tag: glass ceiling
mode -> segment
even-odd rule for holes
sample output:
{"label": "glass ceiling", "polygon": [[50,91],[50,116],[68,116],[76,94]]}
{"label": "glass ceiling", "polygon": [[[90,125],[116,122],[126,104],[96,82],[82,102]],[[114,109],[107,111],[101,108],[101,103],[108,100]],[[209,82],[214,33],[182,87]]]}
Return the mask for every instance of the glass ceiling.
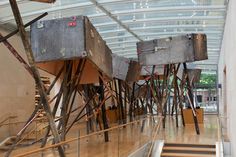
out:
{"label": "glass ceiling", "polygon": [[[87,15],[98,31],[111,49],[113,53],[130,58],[137,58],[136,47],[136,43],[140,40],[149,40],[183,34],[194,33],[203,33],[207,34],[208,52],[209,59],[205,61],[201,61],[189,64],[190,67],[208,70],[216,70],[220,51],[223,32],[224,28],[225,18],[227,10],[227,0],[58,0],[53,4],[48,4],[33,2],[26,0],[17,0],[25,23],[30,20],[47,11],[50,14],[44,19],[49,19],[80,15]],[[0,26],[3,24],[15,24],[8,0],[0,0]]]}

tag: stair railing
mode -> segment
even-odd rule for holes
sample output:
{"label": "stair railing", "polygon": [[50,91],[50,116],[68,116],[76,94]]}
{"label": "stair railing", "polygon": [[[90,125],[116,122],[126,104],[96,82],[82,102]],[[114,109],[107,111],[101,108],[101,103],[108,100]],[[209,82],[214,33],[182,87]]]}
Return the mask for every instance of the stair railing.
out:
{"label": "stair railing", "polygon": [[[87,139],[88,138],[96,135],[96,136],[101,134],[105,132],[113,131],[117,130],[119,134],[119,131],[121,129],[126,128],[135,124],[141,124],[142,121],[148,119],[153,118],[149,116],[146,117],[142,118],[141,118],[137,120],[120,125],[119,125],[106,129],[95,132],[85,135],[84,135],[77,137],[69,139],[65,141],[63,141],[59,143],[54,144],[46,146],[46,147],[36,149],[20,154],[16,155],[16,157],[21,157],[31,155],[38,153],[55,148],[61,145],[65,145],[71,143],[71,142],[75,142],[83,139]],[[119,136],[121,135],[117,135]]]}
{"label": "stair railing", "polygon": [[217,122],[218,120],[218,138],[219,146],[217,154],[220,154],[217,156],[222,157],[224,156],[224,152],[225,148],[223,147],[225,147],[224,142],[225,142],[224,137],[224,130],[223,132],[224,126],[222,124],[222,118],[226,118],[226,117],[218,115]]}
{"label": "stair railing", "polygon": [[161,116],[157,119],[159,119],[158,124],[157,123],[155,130],[154,128],[154,133],[151,140],[151,145],[148,151],[147,157],[150,157],[152,153],[153,147],[155,143],[156,139],[157,141],[157,136],[161,126],[163,117]]}

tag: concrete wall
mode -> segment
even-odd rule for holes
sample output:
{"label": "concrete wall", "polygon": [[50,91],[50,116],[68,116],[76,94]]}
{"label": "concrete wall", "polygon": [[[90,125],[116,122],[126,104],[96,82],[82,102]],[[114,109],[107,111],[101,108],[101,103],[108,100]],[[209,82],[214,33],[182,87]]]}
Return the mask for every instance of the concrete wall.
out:
{"label": "concrete wall", "polygon": [[236,156],[236,124],[235,120],[236,110],[236,36],[235,32],[236,26],[236,1],[232,0],[230,0],[228,8],[226,21],[225,30],[223,38],[221,53],[218,69],[219,71],[219,83],[223,85],[221,89],[219,89],[220,105],[220,114],[221,114],[227,117],[227,120],[223,123],[225,124],[225,128],[227,128],[227,131],[226,131],[231,142],[231,152],[232,156]]}
{"label": "concrete wall", "polygon": [[[18,117],[10,120],[8,120],[4,123],[25,122],[29,118],[35,107],[35,84],[33,79],[30,75],[19,62],[10,52],[2,42],[0,45],[0,112],[0,123],[8,117],[11,116],[16,116]],[[22,127],[24,123],[16,123],[18,124],[0,126],[0,143],[7,137],[15,135]],[[11,38],[10,37],[9,41],[15,48],[22,57],[27,61],[27,59],[24,50],[23,45],[19,36],[15,36]],[[60,84],[58,81],[52,90],[51,90],[50,94],[50,98],[53,98],[60,88]],[[39,70],[41,76],[49,77],[52,83],[55,77],[55,76],[49,74],[49,73]],[[76,107],[82,104],[81,98],[77,94],[74,107]],[[7,33],[0,29],[1,34],[6,35]],[[55,101],[51,104],[51,108],[53,108]],[[58,110],[57,115],[59,116],[61,110]]]}
{"label": "concrete wall", "polygon": [[[34,108],[34,100],[35,88],[34,82],[32,78],[28,73],[9,51],[1,42],[0,44],[0,112],[0,122],[9,116],[17,116],[17,118],[10,121],[11,122],[21,121],[25,121],[27,117],[29,117]],[[4,126],[0,127],[0,141],[6,137],[15,134],[21,127],[21,125],[13,126]],[[19,51],[21,56],[26,57],[24,52],[22,43],[19,37],[15,36],[8,41]],[[0,30],[1,33],[6,35],[6,31]]]}

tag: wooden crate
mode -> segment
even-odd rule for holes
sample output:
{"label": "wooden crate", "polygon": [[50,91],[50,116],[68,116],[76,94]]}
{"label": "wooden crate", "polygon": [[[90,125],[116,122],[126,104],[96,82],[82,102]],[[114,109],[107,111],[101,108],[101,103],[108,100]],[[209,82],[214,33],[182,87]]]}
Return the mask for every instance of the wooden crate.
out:
{"label": "wooden crate", "polygon": [[115,109],[111,110],[106,110],[107,120],[108,118],[109,123],[116,123],[118,120],[118,109]]}
{"label": "wooden crate", "polygon": [[139,62],[132,60],[130,60],[129,66],[126,78],[127,83],[128,82],[134,82],[139,80],[141,70],[141,66],[140,66]]}
{"label": "wooden crate", "polygon": [[[190,109],[183,109],[183,117],[184,115],[185,124],[194,124],[193,116],[192,114],[192,110]],[[196,109],[197,119],[198,119],[198,123],[203,123],[204,117],[204,111],[201,107],[200,109]]]}
{"label": "wooden crate", "polygon": [[[94,71],[97,71],[95,79],[99,77],[97,73],[101,72],[109,78],[112,78],[112,58],[110,49],[106,45],[102,38],[91,23],[87,17],[83,16],[77,16],[75,17],[71,17],[56,19],[41,21],[39,21],[31,25],[31,44],[35,61],[38,65],[38,67],[50,73],[55,75],[60,68],[63,64],[65,60],[77,60],[86,59],[87,62],[86,65],[87,70],[86,73],[90,72],[89,76],[93,75]],[[92,80],[84,80],[83,83],[97,83],[98,78],[96,81]]]}
{"label": "wooden crate", "polygon": [[144,41],[140,42],[137,43],[137,48],[138,58],[141,65],[163,65],[167,64],[180,63],[198,61],[208,59],[207,52],[207,39],[205,34],[186,34],[188,35],[183,35],[166,38],[156,39],[148,41]]}

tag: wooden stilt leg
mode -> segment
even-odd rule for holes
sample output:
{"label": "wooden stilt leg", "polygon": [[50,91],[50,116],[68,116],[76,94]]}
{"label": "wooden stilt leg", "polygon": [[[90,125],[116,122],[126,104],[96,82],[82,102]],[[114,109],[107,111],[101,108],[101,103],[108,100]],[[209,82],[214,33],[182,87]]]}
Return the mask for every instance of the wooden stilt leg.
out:
{"label": "wooden stilt leg", "polygon": [[178,109],[177,94],[177,85],[178,87],[177,82],[177,70],[174,64],[173,66],[173,71],[174,77],[173,81],[174,91],[174,97],[173,104],[175,107],[175,113],[176,123],[176,127],[180,126],[178,124]]}
{"label": "wooden stilt leg", "polygon": [[[185,122],[183,114],[183,99],[182,101],[183,97],[183,87],[179,87],[178,86],[177,91],[179,102],[179,106],[181,113],[181,117],[183,126],[185,126]],[[182,88],[181,90],[179,89]]]}
{"label": "wooden stilt leg", "polygon": [[[187,95],[189,99],[189,103],[191,107],[194,121],[196,133],[199,134],[200,134],[200,132],[198,122],[197,117],[193,104],[193,95],[191,89],[190,82],[188,76],[186,77],[186,81],[188,89]],[[187,67],[186,63],[183,63],[184,67],[184,72],[186,76],[187,74]]]}
{"label": "wooden stilt leg", "polygon": [[[108,125],[107,121],[106,112],[105,104],[103,104],[102,107],[102,117],[104,129],[108,129],[109,128]],[[104,98],[104,91],[103,82],[101,78],[99,82],[100,82],[100,100],[101,102]],[[109,140],[109,136],[107,131],[105,132],[104,133],[105,142],[108,142]]]}
{"label": "wooden stilt leg", "polygon": [[123,125],[124,124],[126,123],[126,117],[124,112],[125,112],[122,98],[122,84],[121,80],[118,80],[119,94],[119,103],[121,115]]}
{"label": "wooden stilt leg", "polygon": [[130,121],[133,121],[133,117],[134,107],[134,103],[135,89],[135,83],[133,83],[132,89],[131,102],[130,101],[129,111]]}
{"label": "wooden stilt leg", "polygon": [[[15,18],[21,37],[29,63],[30,67],[31,67],[36,84],[38,87],[40,95],[41,98],[42,96],[42,103],[48,119],[52,133],[56,142],[57,143],[61,141],[60,137],[57,130],[56,131],[56,126],[51,112],[50,107],[47,100],[47,96],[37,68],[36,69],[35,63],[33,58],[33,54],[24,26],[20,13],[16,0],[9,0]],[[62,146],[59,146],[58,148],[60,156],[65,156]],[[12,149],[10,149],[6,155],[9,156]]]}

